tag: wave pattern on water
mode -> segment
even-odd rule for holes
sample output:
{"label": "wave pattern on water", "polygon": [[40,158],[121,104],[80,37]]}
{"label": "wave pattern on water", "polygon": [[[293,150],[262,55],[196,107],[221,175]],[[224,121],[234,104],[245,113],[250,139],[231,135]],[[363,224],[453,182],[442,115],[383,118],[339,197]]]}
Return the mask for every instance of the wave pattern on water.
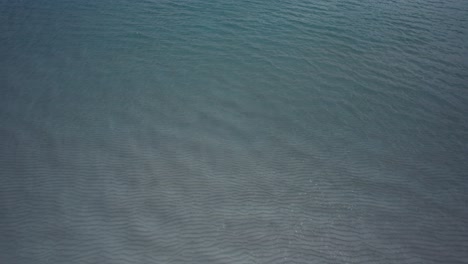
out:
{"label": "wave pattern on water", "polygon": [[0,263],[466,263],[468,246],[467,141],[468,6],[460,0],[331,1],[191,0],[174,1],[0,0],[1,58],[0,95]]}

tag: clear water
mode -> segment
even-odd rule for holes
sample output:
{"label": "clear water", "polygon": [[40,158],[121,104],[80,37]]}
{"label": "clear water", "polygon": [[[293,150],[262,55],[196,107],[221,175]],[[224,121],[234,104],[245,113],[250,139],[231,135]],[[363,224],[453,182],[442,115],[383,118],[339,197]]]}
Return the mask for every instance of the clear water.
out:
{"label": "clear water", "polygon": [[330,1],[194,0],[168,1],[2,0],[0,10],[0,263],[439,263],[468,263],[468,2],[461,0]]}

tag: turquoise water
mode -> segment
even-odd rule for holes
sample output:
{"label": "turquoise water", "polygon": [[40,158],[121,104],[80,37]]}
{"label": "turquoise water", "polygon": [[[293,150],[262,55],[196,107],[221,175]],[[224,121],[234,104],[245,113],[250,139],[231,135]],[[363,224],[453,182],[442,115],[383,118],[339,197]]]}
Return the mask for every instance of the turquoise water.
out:
{"label": "turquoise water", "polygon": [[0,263],[468,263],[468,162],[468,2],[460,0],[438,1],[421,0],[411,1],[336,1],[188,0],[176,1],[2,0],[0,10]]}

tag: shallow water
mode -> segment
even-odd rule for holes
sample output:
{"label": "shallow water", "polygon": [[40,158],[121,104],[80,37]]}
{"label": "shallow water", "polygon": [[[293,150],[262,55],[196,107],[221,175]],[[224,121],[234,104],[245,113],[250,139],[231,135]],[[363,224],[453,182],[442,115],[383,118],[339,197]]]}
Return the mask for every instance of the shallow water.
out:
{"label": "shallow water", "polygon": [[468,164],[466,160],[468,148],[468,5],[465,0],[435,1],[423,0],[409,1],[336,1],[186,0],[178,1],[2,0],[0,10],[0,263],[468,263]]}

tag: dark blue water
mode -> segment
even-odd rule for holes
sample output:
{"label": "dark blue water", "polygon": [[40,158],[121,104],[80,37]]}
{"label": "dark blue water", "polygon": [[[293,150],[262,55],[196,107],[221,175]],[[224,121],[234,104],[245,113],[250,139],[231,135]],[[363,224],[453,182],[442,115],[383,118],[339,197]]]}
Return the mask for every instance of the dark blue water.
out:
{"label": "dark blue water", "polygon": [[176,1],[0,0],[0,263],[369,263],[468,263],[468,2],[461,0],[437,1],[422,0],[408,1],[338,1],[186,0]]}

